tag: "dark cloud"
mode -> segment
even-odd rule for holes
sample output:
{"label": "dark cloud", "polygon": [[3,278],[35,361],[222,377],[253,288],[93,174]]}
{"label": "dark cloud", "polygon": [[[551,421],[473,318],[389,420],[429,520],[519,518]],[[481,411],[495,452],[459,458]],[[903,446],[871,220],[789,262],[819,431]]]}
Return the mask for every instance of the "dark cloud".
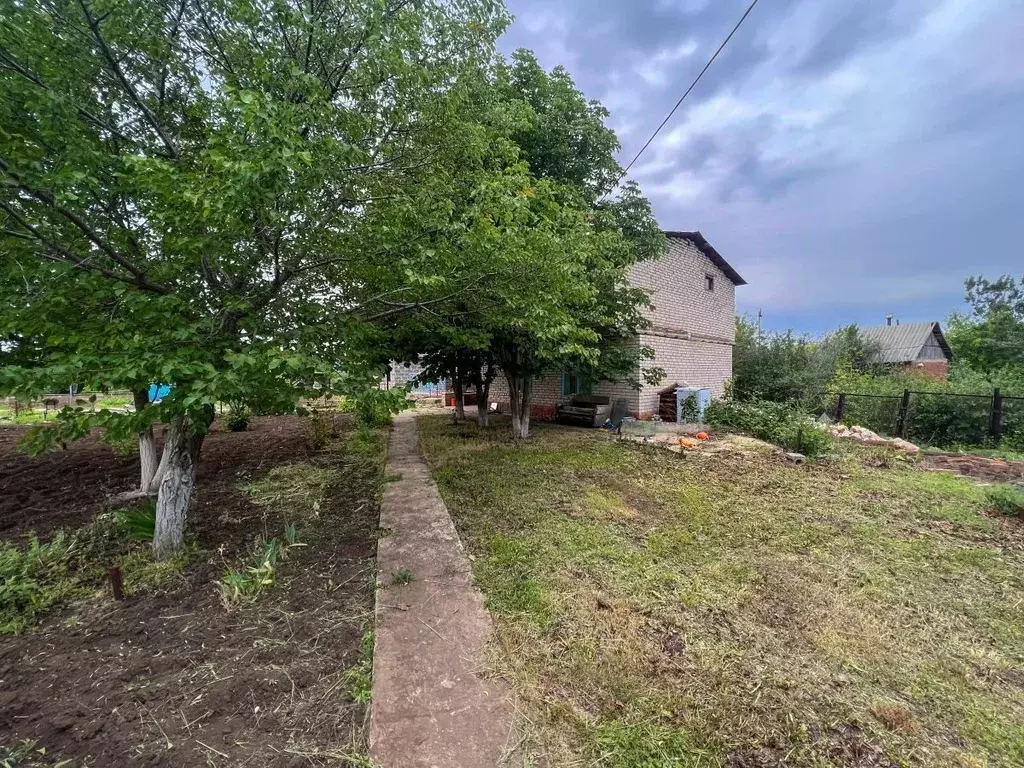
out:
{"label": "dark cloud", "polygon": [[[940,319],[960,305],[965,274],[1020,272],[1020,242],[1024,241],[1024,142],[1024,5],[1017,0],[773,0],[759,4],[719,59],[633,171],[666,228],[703,230],[751,282],[739,293],[740,310],[764,307],[767,315],[814,330],[851,321],[863,322],[892,309],[909,319]],[[584,91],[608,105],[628,162],[747,7],[747,0],[509,0],[517,20],[501,44],[506,49],[532,47],[544,65],[565,64]]]}

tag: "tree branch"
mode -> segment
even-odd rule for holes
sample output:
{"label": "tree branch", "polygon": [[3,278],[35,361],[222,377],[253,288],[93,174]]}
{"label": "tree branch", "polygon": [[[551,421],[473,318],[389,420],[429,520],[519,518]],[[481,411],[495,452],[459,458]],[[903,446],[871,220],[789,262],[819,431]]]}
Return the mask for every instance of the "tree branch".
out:
{"label": "tree branch", "polygon": [[108,46],[100,31],[100,23],[102,19],[94,17],[89,10],[84,0],[78,0],[94,38],[111,70],[129,98],[143,114],[147,121],[158,135],[168,154],[173,159],[178,159],[177,149],[172,141],[159,122],[156,116],[145,104],[125,74],[118,60]]}

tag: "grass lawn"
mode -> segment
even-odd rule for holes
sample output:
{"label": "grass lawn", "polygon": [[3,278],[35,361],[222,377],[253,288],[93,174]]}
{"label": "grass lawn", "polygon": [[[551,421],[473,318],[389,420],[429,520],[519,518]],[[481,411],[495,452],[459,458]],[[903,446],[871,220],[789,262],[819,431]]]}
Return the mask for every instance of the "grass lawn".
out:
{"label": "grass lawn", "polygon": [[756,448],[704,458],[614,441],[601,433],[539,425],[527,444],[512,445],[505,422],[482,432],[473,425],[454,426],[448,417],[419,418],[424,451],[464,541],[497,626],[494,667],[512,682],[528,730],[529,765],[650,767],[659,766],[962,766],[1024,765],[1024,520],[996,517],[985,511],[984,489],[959,476],[921,471],[887,453],[843,445],[841,460],[797,467]]}

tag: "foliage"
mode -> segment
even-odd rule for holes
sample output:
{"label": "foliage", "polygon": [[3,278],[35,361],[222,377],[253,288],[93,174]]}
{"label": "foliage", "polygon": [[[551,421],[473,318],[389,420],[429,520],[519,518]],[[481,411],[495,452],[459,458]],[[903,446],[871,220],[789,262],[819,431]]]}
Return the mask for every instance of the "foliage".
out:
{"label": "foliage", "polygon": [[33,536],[24,549],[9,543],[0,544],[0,634],[19,632],[42,616],[54,605],[80,592],[80,586],[67,573],[77,541],[74,537],[60,532],[49,542],[43,543]]}
{"label": "foliage", "polygon": [[354,413],[360,425],[368,427],[382,427],[390,425],[393,415],[413,407],[414,403],[407,397],[407,389],[399,387],[388,390],[377,388],[370,388],[360,391],[346,399],[345,407]]}
{"label": "foliage", "polygon": [[1012,516],[1024,517],[1024,489],[1011,484],[998,484],[986,490],[986,498],[993,509],[1005,515]]}
{"label": "foliage", "polygon": [[173,455],[185,458],[167,470],[176,482],[163,484],[157,508],[170,511],[193,484],[177,475],[193,471],[216,402],[259,403],[260,410],[287,412],[319,382],[334,383],[339,361],[364,345],[376,321],[454,296],[470,280],[419,241],[449,217],[447,189],[461,173],[462,143],[473,143],[474,132],[465,120],[474,87],[508,16],[491,0],[405,2],[401,0],[328,0],[310,9],[280,3],[257,9],[244,0],[167,4],[122,0],[72,4],[5,1],[0,36],[0,227],[4,257],[0,265],[0,392],[26,397],[73,384],[96,391],[141,391],[155,381],[174,384],[169,397],[131,413],[66,408],[53,429],[36,432],[27,446],[40,451],[100,426],[114,439],[144,433],[154,423],[176,424]]}
{"label": "foliage", "polygon": [[407,585],[412,583],[415,579],[414,573],[408,569],[401,569],[392,575],[391,582],[392,585]]}
{"label": "foliage", "polygon": [[840,370],[862,372],[871,369],[870,358],[873,347],[860,338],[854,325],[830,333],[820,341],[815,341],[806,336],[797,336],[791,330],[784,333],[762,333],[749,317],[737,317],[731,395],[738,400],[767,400],[782,403],[799,403],[805,408],[812,410],[819,407],[823,393]]}
{"label": "foliage", "polygon": [[231,432],[242,432],[247,431],[250,419],[250,411],[244,406],[232,406],[226,424],[228,428]]}
{"label": "foliage", "polygon": [[156,506],[154,500],[147,500],[139,510],[118,510],[114,512],[114,518],[117,528],[129,538],[139,541],[152,541],[154,536],[156,520]]}
{"label": "foliage", "polygon": [[992,282],[980,276],[970,278],[965,282],[966,301],[972,308],[970,315],[955,314],[951,316],[946,336],[953,350],[954,359],[976,371],[987,374],[1012,369],[1017,377],[1024,377],[1024,275],[1019,280],[1005,274]]}
{"label": "foliage", "polygon": [[797,451],[809,457],[819,457],[834,449],[834,441],[825,429],[805,414],[792,406],[768,401],[741,401],[729,399],[719,399],[711,402],[705,411],[705,421],[714,426],[743,432],[780,446],[790,451]]}
{"label": "foliage", "polygon": [[350,699],[358,703],[365,704],[370,702],[372,694],[372,677],[374,641],[374,633],[372,629],[367,629],[362,636],[360,644],[360,653],[358,661],[353,665],[345,670],[344,677]]}

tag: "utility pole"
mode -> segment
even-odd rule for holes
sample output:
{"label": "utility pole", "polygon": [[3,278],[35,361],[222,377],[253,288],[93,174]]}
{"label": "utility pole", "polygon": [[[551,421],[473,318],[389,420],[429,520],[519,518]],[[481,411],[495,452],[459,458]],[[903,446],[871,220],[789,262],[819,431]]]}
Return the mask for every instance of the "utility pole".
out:
{"label": "utility pole", "polygon": [[762,329],[762,318],[763,316],[762,309],[759,308],[757,318],[757,334],[759,343],[763,340]]}

